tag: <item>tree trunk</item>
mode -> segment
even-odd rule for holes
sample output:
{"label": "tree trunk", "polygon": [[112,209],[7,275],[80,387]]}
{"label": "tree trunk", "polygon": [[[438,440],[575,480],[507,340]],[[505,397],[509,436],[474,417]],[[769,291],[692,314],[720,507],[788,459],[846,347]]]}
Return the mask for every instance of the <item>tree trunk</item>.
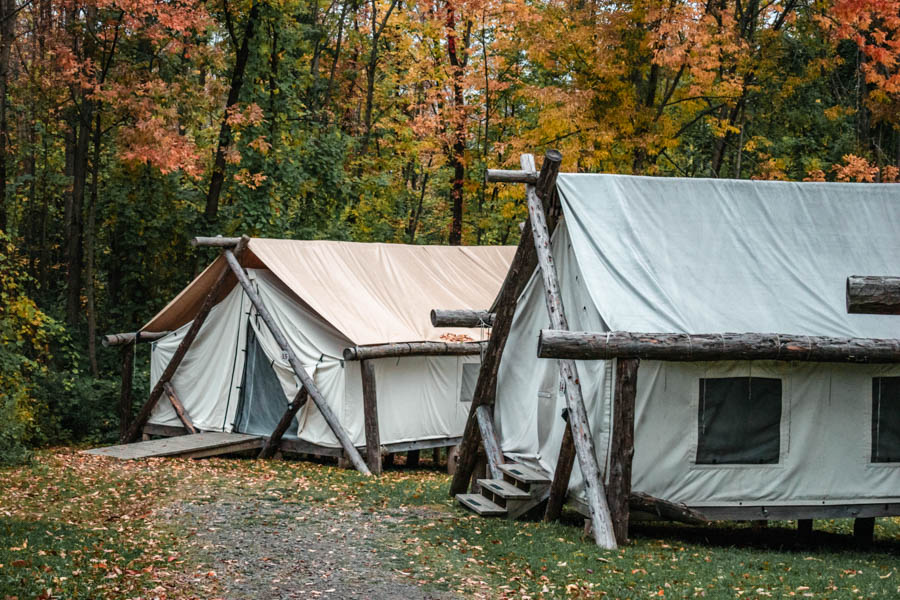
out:
{"label": "tree trunk", "polygon": [[223,186],[225,173],[225,153],[232,140],[231,128],[228,122],[228,112],[230,108],[236,105],[239,99],[250,51],[250,45],[252,41],[257,27],[259,16],[259,6],[258,2],[253,2],[249,13],[240,47],[236,55],[229,92],[221,124],[211,179],[206,201],[205,215],[208,225],[212,225],[216,221],[221,191]]}
{"label": "tree trunk", "polygon": [[7,113],[8,105],[8,86],[10,57],[14,34],[15,20],[15,0],[0,0],[0,231],[6,231],[8,227],[6,197],[7,169],[8,135]]}
{"label": "tree trunk", "polygon": [[448,241],[449,245],[462,245],[462,234],[465,170],[464,160],[465,146],[465,117],[464,112],[465,106],[463,93],[462,74],[463,63],[460,59],[457,48],[457,40],[455,26],[455,11],[452,3],[448,3],[448,10],[446,26],[447,32],[447,49],[451,70],[453,94],[453,113],[451,117],[453,141],[450,145],[449,163],[453,170],[450,195],[452,217]]}
{"label": "tree trunk", "polygon": [[86,255],[85,274],[85,288],[87,304],[88,336],[88,350],[91,372],[94,377],[99,377],[99,371],[96,353],[96,341],[97,333],[94,277],[94,270],[96,227],[96,218],[98,195],[101,146],[101,116],[98,110],[96,115],[93,142],[93,155],[91,169],[91,185],[87,221],[85,231],[85,251]]}

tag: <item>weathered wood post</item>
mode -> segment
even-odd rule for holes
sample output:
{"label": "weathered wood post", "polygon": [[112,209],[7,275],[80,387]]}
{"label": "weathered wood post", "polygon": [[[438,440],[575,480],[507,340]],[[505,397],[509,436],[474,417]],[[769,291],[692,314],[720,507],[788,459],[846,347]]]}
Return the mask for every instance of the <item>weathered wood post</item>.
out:
{"label": "weathered wood post", "polygon": [[487,464],[487,468],[492,479],[503,479],[503,472],[499,469],[499,465],[503,464],[504,460],[497,436],[495,431],[491,412],[493,407],[483,404],[476,408],[476,417],[478,420]]}
{"label": "weathered wood post", "polygon": [[618,359],[616,365],[614,407],[607,492],[607,498],[616,539],[621,544],[628,543],[629,503],[631,491],[632,463],[634,452],[634,422],[637,379],[639,359]]}
{"label": "weathered wood post", "polygon": [[195,434],[199,433],[176,393],[174,387],[169,380],[164,385],[164,390],[172,405],[179,419],[182,423],[189,434]]}
{"label": "weathered wood post", "polygon": [[120,438],[124,438],[130,424],[132,413],[132,394],[133,386],[134,354],[137,347],[133,342],[122,346],[120,353],[121,359],[121,385],[119,405],[120,431]]}
{"label": "weathered wood post", "polygon": [[362,384],[364,419],[364,428],[366,443],[366,460],[371,471],[377,475],[382,473],[382,463],[380,437],[377,404],[377,391],[374,365],[371,360],[360,360],[360,367]]}
{"label": "weathered wood post", "polygon": [[247,295],[257,312],[264,322],[281,350],[286,354],[289,364],[316,405],[319,411],[340,443],[347,458],[357,470],[366,475],[371,475],[370,471],[325,399],[307,372],[302,366],[283,333],[253,287],[235,255],[231,250],[226,248],[224,252],[225,259]]}
{"label": "weathered wood post", "polygon": [[[222,268],[212,285],[191,325],[159,379],[153,388],[148,399],[122,438],[123,443],[134,441],[139,436],[153,409],[163,393],[165,383],[171,380],[215,304],[216,299],[223,288],[229,272],[229,268]],[[245,237],[237,241],[232,250],[224,250],[233,257],[240,255],[250,240]]]}
{"label": "weathered wood post", "polygon": [[[484,352],[463,436],[459,446],[450,489],[451,496],[468,491],[482,438],[477,413],[479,405],[493,406],[496,395],[497,374],[516,308],[516,302],[537,265],[535,248],[531,238],[531,223],[526,220],[518,247],[494,306],[491,336]],[[509,178],[502,172],[487,172],[487,181],[499,181],[519,183],[536,183],[540,176],[532,170],[525,172],[514,172],[515,177]],[[540,187],[541,196],[548,205],[552,200],[556,176],[544,178],[544,186]],[[545,160],[541,170],[547,169],[548,173],[555,168],[552,160]]]}
{"label": "weathered wood post", "polygon": [[297,393],[273,431],[264,444],[258,456],[261,459],[272,457],[279,448],[281,440],[284,434],[289,428],[293,420],[297,413],[307,401],[308,395],[307,389],[301,386],[300,390]]}
{"label": "weathered wood post", "polygon": [[[569,359],[560,359],[558,363],[568,411],[568,425],[572,430],[576,456],[583,476],[595,541],[602,547],[614,550],[617,546],[601,473],[596,454],[588,417],[581,390],[576,363]],[[551,249],[551,239],[542,202],[538,197],[534,185],[526,185],[526,194],[532,233],[545,294],[546,305],[552,326],[556,329],[568,330],[568,323],[562,299],[557,272]],[[554,181],[562,158],[557,151],[548,151],[546,162],[555,162],[555,171],[552,175]],[[527,159],[523,158],[523,168]]]}

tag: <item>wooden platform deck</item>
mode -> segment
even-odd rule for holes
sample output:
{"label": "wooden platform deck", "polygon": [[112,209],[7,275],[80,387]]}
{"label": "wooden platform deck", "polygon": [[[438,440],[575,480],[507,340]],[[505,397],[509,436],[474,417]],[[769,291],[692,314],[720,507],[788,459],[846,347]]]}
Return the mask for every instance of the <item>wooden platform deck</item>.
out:
{"label": "wooden platform deck", "polygon": [[264,440],[263,436],[236,433],[214,432],[206,432],[193,435],[185,435],[92,449],[83,452],[89,454],[112,457],[122,460],[129,460],[154,457],[181,457],[200,458],[260,448]]}

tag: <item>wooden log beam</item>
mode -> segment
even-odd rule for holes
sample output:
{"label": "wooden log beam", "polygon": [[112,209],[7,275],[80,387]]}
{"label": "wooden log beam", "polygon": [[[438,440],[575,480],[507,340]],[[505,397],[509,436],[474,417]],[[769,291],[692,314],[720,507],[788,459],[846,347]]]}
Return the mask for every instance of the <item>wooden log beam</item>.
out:
{"label": "wooden log beam", "polygon": [[610,453],[610,461],[606,493],[616,539],[620,545],[628,542],[629,512],[629,500],[631,492],[632,462],[634,451],[634,421],[636,389],[639,359],[618,359],[616,366],[612,435]]}
{"label": "wooden log beam", "polygon": [[642,493],[632,492],[629,496],[629,506],[631,510],[657,516],[661,519],[699,525],[710,522],[704,515],[685,505],[664,500]]}
{"label": "wooden log beam", "polygon": [[666,361],[764,360],[787,361],[889,364],[900,362],[900,339],[843,338],[779,334],[743,333],[701,334],[609,332],[575,332],[545,329],[540,332],[537,355],[542,358],[558,358],[588,360],[606,360],[616,358],[635,358]]}
{"label": "wooden log beam", "polygon": [[[481,442],[481,436],[477,416],[477,408],[483,404],[493,406],[496,395],[497,374],[516,309],[516,303],[537,265],[537,257],[532,239],[530,222],[526,221],[517,249],[494,306],[495,313],[491,335],[484,353],[461,443],[459,447],[450,488],[451,497],[467,491],[475,469]],[[549,202],[552,195],[549,190],[541,189],[537,192]],[[553,169],[552,161],[545,160],[542,169]]]}
{"label": "wooden log beam", "polygon": [[237,246],[243,238],[241,237],[224,237],[220,236],[212,237],[203,237],[202,236],[192,238],[190,242],[192,246],[197,247],[197,246],[227,248],[233,248]]}
{"label": "wooden log beam", "polygon": [[177,395],[173,386],[169,380],[164,385],[164,390],[172,405],[179,419],[182,423],[189,434],[195,434],[200,433],[194,425],[190,417]]}
{"label": "wooden log beam", "polygon": [[124,437],[129,427],[132,414],[133,370],[135,348],[134,344],[126,344],[121,349],[121,384],[119,406],[120,432],[119,430],[120,439]]}
{"label": "wooden log beam", "polygon": [[485,346],[482,342],[444,342],[428,341],[426,342],[410,342],[348,347],[343,350],[343,358],[348,361],[407,356],[454,355],[479,355]]}
{"label": "wooden log beam", "polygon": [[155,341],[169,334],[169,331],[161,332],[136,332],[109,334],[102,337],[102,346],[113,346]]}
{"label": "wooden log beam", "polygon": [[[163,393],[165,383],[171,380],[212,309],[219,294],[227,280],[228,270],[223,269],[212,284],[208,293],[185,335],[159,379],[152,389],[148,399],[122,438],[123,443],[134,441],[140,436],[141,430],[146,423],[153,409]],[[232,256],[240,256],[250,238],[243,238],[233,251]]]}
{"label": "wooden log beam", "polygon": [[346,456],[357,470],[366,475],[371,475],[370,471],[344,429],[310,376],[302,366],[283,333],[253,287],[235,255],[230,249],[225,249],[224,255],[230,267],[259,315],[263,320],[281,350],[287,355],[287,359],[292,369],[308,392],[328,425],[340,443]]}
{"label": "wooden log beam", "polygon": [[499,469],[499,465],[505,463],[499,443],[494,427],[491,412],[491,406],[483,404],[477,408],[476,413],[482,440],[483,440],[488,470],[492,479],[503,479],[503,472]]}
{"label": "wooden log beam", "polygon": [[495,316],[492,312],[485,310],[449,310],[433,309],[430,314],[431,322],[434,327],[461,327],[466,328],[491,327]]}
{"label": "wooden log beam", "polygon": [[534,185],[538,184],[538,172],[531,170],[515,170],[487,169],[485,176],[486,182],[491,183],[522,183]]}
{"label": "wooden log beam", "polygon": [[294,398],[287,408],[283,415],[270,436],[265,442],[259,453],[258,458],[263,459],[272,457],[281,447],[282,438],[289,428],[298,412],[306,402],[308,398],[308,393],[305,387],[301,386]]}
{"label": "wooden log beam", "polygon": [[368,466],[374,474],[379,475],[382,471],[382,463],[379,424],[377,406],[377,395],[374,365],[370,360],[361,360],[360,365],[362,383],[364,418],[364,429],[366,444],[366,457]]}
{"label": "wooden log beam", "polygon": [[848,313],[857,314],[879,314],[900,315],[900,277],[880,276],[849,276],[846,283],[846,297]]}
{"label": "wooden log beam", "polygon": [[[601,471],[597,460],[594,443],[575,362],[570,359],[562,359],[558,361],[561,382],[563,382],[569,421],[578,462],[584,481],[594,538],[597,545],[609,549],[617,548],[616,538],[607,500]],[[568,330],[568,323],[559,285],[558,275],[552,254],[550,234],[541,200],[537,195],[535,186],[529,185],[525,189],[533,239],[545,294],[545,300],[552,327],[558,330]],[[557,151],[553,156],[549,150],[544,163],[550,162],[557,173],[562,157]],[[555,172],[551,179],[555,181]]]}

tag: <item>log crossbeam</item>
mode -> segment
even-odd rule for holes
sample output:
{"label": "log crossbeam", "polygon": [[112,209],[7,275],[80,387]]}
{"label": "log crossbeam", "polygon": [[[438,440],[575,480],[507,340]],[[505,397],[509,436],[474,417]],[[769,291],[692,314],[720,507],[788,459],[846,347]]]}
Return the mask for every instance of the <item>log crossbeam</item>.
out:
{"label": "log crossbeam", "polygon": [[484,348],[484,342],[444,342],[428,341],[426,342],[409,342],[349,347],[343,350],[343,357],[346,361],[369,360],[379,358],[387,358],[405,356],[430,356],[453,355],[479,355]]}
{"label": "log crossbeam", "polygon": [[494,320],[495,314],[485,310],[433,309],[430,314],[431,322],[434,327],[453,327],[468,328],[491,327]]}
{"label": "log crossbeam", "polygon": [[851,276],[847,278],[846,287],[847,311],[852,314],[879,314],[900,315],[900,277],[880,276]]}
{"label": "log crossbeam", "polygon": [[103,336],[101,340],[105,347],[155,341],[169,334],[169,331],[163,331],[161,332],[134,332],[110,334]]}

